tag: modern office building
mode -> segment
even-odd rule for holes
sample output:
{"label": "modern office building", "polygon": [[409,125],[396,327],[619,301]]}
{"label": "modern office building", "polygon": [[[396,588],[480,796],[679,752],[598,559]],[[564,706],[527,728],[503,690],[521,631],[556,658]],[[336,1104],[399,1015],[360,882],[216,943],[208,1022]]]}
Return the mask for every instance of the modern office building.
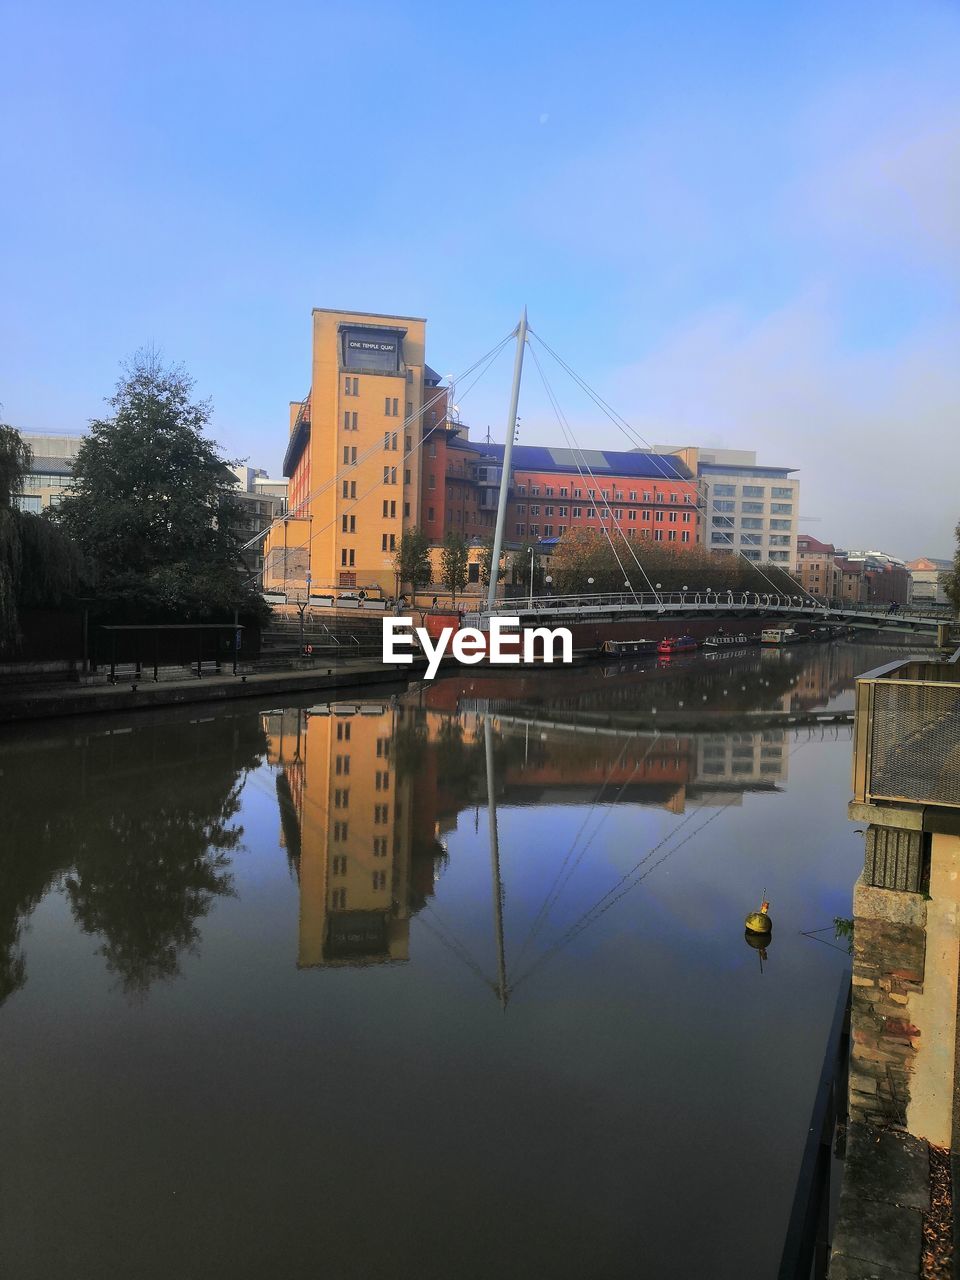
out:
{"label": "modern office building", "polygon": [[404,531],[418,523],[420,505],[420,454],[414,450],[424,426],[423,403],[445,398],[437,390],[440,378],[425,363],[426,320],[412,317],[317,309],[312,314],[311,379],[307,397],[290,405],[290,433],[282,470],[289,480],[289,516],[265,539],[264,585],[272,589],[302,589],[309,580],[313,589],[393,585],[393,555]]}
{"label": "modern office building", "polygon": [[57,504],[71,481],[74,459],[85,437],[74,433],[44,432],[19,432],[22,438],[32,451],[33,460],[24,480],[23,493],[14,496],[15,503],[23,510],[37,513]]}
{"label": "modern office building", "polygon": [[699,479],[704,515],[703,543],[717,553],[734,551],[753,561],[777,564],[791,572],[795,563],[799,508],[799,483],[793,468],[758,465],[754,451],[708,449],[693,445],[673,450]]}

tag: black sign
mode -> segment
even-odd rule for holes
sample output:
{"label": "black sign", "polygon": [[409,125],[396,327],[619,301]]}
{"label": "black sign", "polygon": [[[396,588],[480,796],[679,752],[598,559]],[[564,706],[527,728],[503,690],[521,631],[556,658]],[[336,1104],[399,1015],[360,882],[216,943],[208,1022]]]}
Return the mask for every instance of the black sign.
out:
{"label": "black sign", "polygon": [[398,372],[401,356],[400,335],[386,331],[366,331],[353,329],[345,331],[343,350],[343,364],[345,368],[377,371],[382,372]]}

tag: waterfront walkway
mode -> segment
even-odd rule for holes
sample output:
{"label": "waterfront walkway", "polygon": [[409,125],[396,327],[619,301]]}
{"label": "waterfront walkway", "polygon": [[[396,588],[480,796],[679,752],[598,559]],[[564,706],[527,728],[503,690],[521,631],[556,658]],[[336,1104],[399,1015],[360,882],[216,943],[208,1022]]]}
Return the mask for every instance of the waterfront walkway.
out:
{"label": "waterfront walkway", "polygon": [[27,685],[0,687],[0,724],[73,715],[81,715],[165,706],[221,702],[233,699],[357,687],[372,684],[403,683],[426,667],[426,659],[416,658],[412,666],[392,667],[372,659],[347,659],[306,669],[279,669],[235,675],[225,672],[157,681],[129,676],[115,683],[72,684],[63,682],[48,686]]}

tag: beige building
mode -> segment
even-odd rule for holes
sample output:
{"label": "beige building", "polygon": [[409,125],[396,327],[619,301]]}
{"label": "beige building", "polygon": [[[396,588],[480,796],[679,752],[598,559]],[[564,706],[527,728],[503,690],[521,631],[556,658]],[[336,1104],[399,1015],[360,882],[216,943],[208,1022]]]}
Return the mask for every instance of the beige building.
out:
{"label": "beige building", "polygon": [[16,496],[17,505],[24,510],[38,513],[58,503],[62,495],[71,482],[74,459],[85,437],[75,433],[41,432],[21,432],[20,436],[33,452],[33,461],[24,481],[23,493]]}
{"label": "beige building", "polygon": [[419,448],[425,399],[436,398],[439,378],[425,363],[426,322],[423,318],[317,309],[313,310],[310,388],[306,398],[290,405],[290,432],[283,470],[289,481],[289,514],[265,539],[264,587],[270,590],[302,590],[309,583],[314,591],[348,588],[394,590],[394,554],[404,531],[418,524],[420,489]]}
{"label": "beige building", "polygon": [[913,582],[912,600],[918,604],[927,604],[948,605],[950,601],[946,591],[947,580],[953,571],[953,563],[948,560],[925,557],[920,557],[906,563],[906,567],[911,574]]}

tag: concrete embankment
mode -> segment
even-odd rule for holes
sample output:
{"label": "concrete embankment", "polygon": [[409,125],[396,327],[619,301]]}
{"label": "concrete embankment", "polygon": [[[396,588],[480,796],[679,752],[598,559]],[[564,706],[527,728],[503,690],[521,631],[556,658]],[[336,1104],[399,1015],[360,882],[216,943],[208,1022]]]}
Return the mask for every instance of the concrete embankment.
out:
{"label": "concrete embankment", "polygon": [[242,698],[300,694],[401,682],[422,672],[426,666],[426,659],[416,658],[412,664],[397,667],[371,661],[345,661],[330,667],[262,672],[240,676],[213,674],[191,679],[134,682],[130,677],[118,684],[72,685],[67,683],[45,688],[0,688],[0,724],[73,716],[192,704],[212,704]]}

